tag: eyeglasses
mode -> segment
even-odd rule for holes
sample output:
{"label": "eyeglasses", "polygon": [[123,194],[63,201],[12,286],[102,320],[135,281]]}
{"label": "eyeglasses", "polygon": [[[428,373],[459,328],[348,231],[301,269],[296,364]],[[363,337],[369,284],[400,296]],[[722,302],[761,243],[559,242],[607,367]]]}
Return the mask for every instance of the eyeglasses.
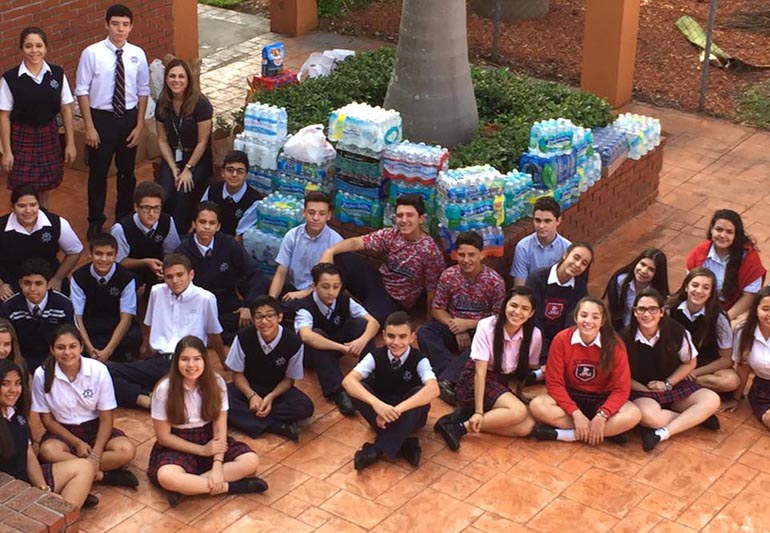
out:
{"label": "eyeglasses", "polygon": [[151,212],[159,213],[163,207],[159,205],[155,206],[145,205],[141,205],[140,204],[139,209],[146,213],[153,213]]}
{"label": "eyeglasses", "polygon": [[247,171],[247,169],[238,167],[227,166],[223,168],[227,173],[239,175],[246,175]]}
{"label": "eyeglasses", "polygon": [[645,315],[643,314],[648,313],[651,315],[657,314],[662,308],[658,306],[652,306],[646,307],[638,306],[633,308],[635,314],[640,315]]}
{"label": "eyeglasses", "polygon": [[275,319],[278,315],[278,313],[272,312],[274,313],[269,313],[262,315],[254,315],[254,318],[253,316],[255,322],[259,322],[267,320],[268,321]]}

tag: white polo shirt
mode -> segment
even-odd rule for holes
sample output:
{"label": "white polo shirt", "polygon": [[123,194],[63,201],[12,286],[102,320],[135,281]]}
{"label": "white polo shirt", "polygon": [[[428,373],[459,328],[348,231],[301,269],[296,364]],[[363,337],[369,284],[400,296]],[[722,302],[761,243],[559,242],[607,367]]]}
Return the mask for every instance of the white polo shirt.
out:
{"label": "white polo shirt", "polygon": [[[78,66],[76,76],[75,96],[88,96],[91,108],[108,111],[112,111],[112,101],[115,84],[115,74],[117,58],[115,45],[108,39],[90,45],[82,52]],[[125,110],[130,110],[138,106],[138,96],[150,96],[149,81],[149,71],[146,56],[142,49],[130,43],[124,43],[122,57],[125,73]]]}
{"label": "white polo shirt", "polygon": [[[119,312],[129,314],[136,316],[137,312],[136,282],[132,279],[123,289],[120,296]],[[83,316],[86,302],[86,296],[84,291],[78,284],[75,278],[71,277],[70,296],[72,301],[75,315]],[[92,263],[89,270],[91,276],[98,281],[102,276],[108,283],[116,271],[116,264],[113,264],[111,268],[105,276],[98,275]]]}
{"label": "white polo shirt", "polygon": [[[770,380],[770,340],[765,339],[761,332],[760,328],[757,326],[754,333],[754,339],[748,357],[748,364],[757,376],[763,379]],[[741,360],[739,343],[740,339],[740,335],[743,327],[736,328],[733,346],[733,361],[738,362]]]}
{"label": "white polo shirt", "polygon": [[219,321],[216,297],[210,292],[191,283],[180,295],[176,296],[164,282],[152,287],[144,323],[151,328],[149,337],[150,345],[153,350],[165,353],[173,353],[179,340],[188,335],[194,335],[206,343],[208,335],[221,333],[223,329]]}
{"label": "white polo shirt", "polygon": [[[131,249],[126,237],[123,226],[119,223],[115,223],[109,231],[118,242],[118,249],[115,262],[119,263],[129,256]],[[172,216],[169,231],[162,244],[163,255],[173,253],[181,243],[175,224]],[[157,230],[159,221],[157,221],[149,228],[145,227],[141,222],[137,213],[133,213],[132,219],[137,228],[146,235],[151,231]]]}
{"label": "white polo shirt", "polygon": [[558,265],[553,265],[550,269],[547,281],[547,284],[554,284],[560,287],[570,287],[574,289],[575,285],[575,277],[570,277],[565,283],[561,283],[558,278],[557,269]]}
{"label": "white polo shirt", "polygon": [[[232,344],[226,359],[225,364],[228,368],[235,372],[243,373],[245,369],[246,354],[240,344],[238,336],[236,336]],[[303,364],[304,354],[304,344],[300,344],[298,351],[290,357],[286,369],[285,376],[291,379],[298,380],[302,380],[304,376]],[[282,338],[283,332],[283,326],[279,325],[276,337],[271,342],[267,343],[257,330],[258,340],[262,349],[266,355],[270,353],[277,347]]]}
{"label": "white polo shirt", "polygon": [[[5,111],[13,111],[14,101],[13,95],[4,77],[0,77],[0,110]],[[27,75],[38,85],[42,84],[44,78],[47,73],[52,71],[48,63],[44,61],[42,68],[37,76],[33,75],[26,66],[23,60],[19,66],[18,76]],[[65,73],[63,76],[61,91],[61,105],[67,105],[73,103],[74,99]]]}
{"label": "white polo shirt", "polygon": [[[301,328],[308,327],[313,328],[314,324],[314,320],[311,312],[305,309],[298,309],[295,318],[295,331],[299,332]],[[330,307],[326,305],[320,300],[316,291],[312,291],[312,297],[320,312],[328,318],[335,311],[337,300],[333,301]],[[350,311],[349,318],[354,319],[367,317],[368,313],[363,306],[351,298],[350,301]]]}
{"label": "white polo shirt", "polygon": [[[61,251],[66,255],[73,255],[81,253],[83,249],[82,243],[73,229],[70,223],[63,217],[59,217],[61,226],[59,238],[57,242]],[[52,223],[44,211],[39,210],[36,222],[31,231],[27,231],[18,220],[15,213],[11,212],[5,227],[3,231],[14,231],[28,236],[46,227],[51,227]]]}
{"label": "white polo shirt", "polygon": [[[678,351],[679,358],[682,363],[687,363],[698,357],[698,352],[692,341],[689,331],[685,330],[681,345]],[[638,328],[633,339],[646,345],[654,348],[660,338],[660,331],[659,329],[651,339],[647,339]]]}
{"label": "white polo shirt", "polygon": [[[375,370],[376,366],[375,359],[371,352],[366,354],[354,368],[362,377],[363,379],[367,379]],[[417,365],[416,370],[423,384],[430,380],[435,380],[436,378],[431,366],[428,358],[424,357]],[[409,357],[411,352],[411,347],[408,347],[405,353],[400,358],[402,366]],[[395,358],[388,349],[387,353],[389,361],[392,363]]]}
{"label": "white polo shirt", "polygon": [[[203,420],[201,414],[203,399],[199,388],[197,387],[190,389],[183,385],[185,408],[187,418],[185,423],[180,425],[172,425],[172,427],[183,429],[202,427],[213,420]],[[151,407],[151,418],[158,420],[168,421],[167,412],[167,407],[169,387],[169,379],[165,376],[156,386],[153,392]],[[223,378],[217,373],[215,376],[222,395],[222,406],[221,411],[227,411],[229,408],[229,404],[226,384]]]}
{"label": "white polo shirt", "polygon": [[115,409],[117,405],[112,379],[105,364],[97,360],[80,356],[80,369],[73,382],[69,380],[56,362],[54,366],[54,377],[50,392],[44,392],[45,372],[43,366],[36,368],[32,385],[32,411],[40,413],[50,413],[57,422],[70,425],[78,425],[98,418],[100,411],[107,411]]}

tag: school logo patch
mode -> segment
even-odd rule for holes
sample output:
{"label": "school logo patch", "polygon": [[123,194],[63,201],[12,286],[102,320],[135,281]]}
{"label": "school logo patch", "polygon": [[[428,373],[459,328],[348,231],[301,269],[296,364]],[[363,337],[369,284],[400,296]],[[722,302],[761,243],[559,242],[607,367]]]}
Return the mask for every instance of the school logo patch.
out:
{"label": "school logo patch", "polygon": [[555,320],[559,318],[562,314],[565,308],[564,303],[558,302],[548,302],[545,307],[544,314],[547,319],[551,320]]}
{"label": "school logo patch", "polygon": [[139,58],[135,56],[132,56],[130,59],[132,63],[137,64],[139,60]]}
{"label": "school logo patch", "polygon": [[596,374],[596,367],[592,364],[578,364],[575,368],[575,377],[579,380],[585,382],[589,381],[595,378]]}
{"label": "school logo patch", "polygon": [[242,218],[243,214],[244,214],[243,210],[240,208],[238,208],[235,212],[235,217],[238,219]]}
{"label": "school logo patch", "polygon": [[226,262],[224,262],[220,265],[219,270],[222,272],[227,272],[229,269],[229,264]]}
{"label": "school logo patch", "polygon": [[332,320],[333,324],[338,326],[339,325],[342,323],[342,319],[340,315],[335,315]]}
{"label": "school logo patch", "polygon": [[47,243],[48,243],[52,242],[53,238],[53,236],[51,232],[46,231],[42,233],[41,238],[42,242]]}
{"label": "school logo patch", "polygon": [[111,287],[109,290],[110,297],[111,296],[115,297],[119,296],[121,291],[120,290],[118,287]]}
{"label": "school logo patch", "polygon": [[276,366],[282,366],[286,364],[286,360],[285,357],[282,356],[278,358],[275,361]]}
{"label": "school logo patch", "polygon": [[164,236],[159,234],[157,234],[153,236],[153,241],[156,243],[162,243],[164,239]]}
{"label": "school logo patch", "polygon": [[57,80],[53,79],[52,79],[50,83],[50,87],[55,90],[59,88],[59,84]]}
{"label": "school logo patch", "polygon": [[403,373],[403,380],[405,381],[409,381],[411,380],[413,376],[411,372],[412,371],[406,370]]}
{"label": "school logo patch", "polygon": [[25,426],[27,423],[26,419],[23,415],[19,414],[18,416],[17,414],[17,421],[20,426]]}
{"label": "school logo patch", "polygon": [[94,391],[91,389],[85,389],[82,394],[84,398],[88,399],[92,399],[94,396]]}

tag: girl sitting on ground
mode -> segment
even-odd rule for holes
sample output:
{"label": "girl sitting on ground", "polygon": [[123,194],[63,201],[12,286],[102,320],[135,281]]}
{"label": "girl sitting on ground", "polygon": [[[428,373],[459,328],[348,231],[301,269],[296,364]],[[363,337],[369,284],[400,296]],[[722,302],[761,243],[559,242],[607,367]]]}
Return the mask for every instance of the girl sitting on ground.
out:
{"label": "girl sitting on ground", "polygon": [[614,272],[610,277],[602,297],[606,297],[611,318],[611,323],[616,331],[620,331],[630,323],[632,312],[633,302],[637,293],[648,287],[652,287],[665,296],[669,294],[668,284],[667,261],[665,254],[657,249],[651,248],[644,251],[631,262]]}
{"label": "girl sitting on ground", "polygon": [[575,312],[576,326],[562,331],[555,337],[550,349],[546,377],[547,393],[534,398],[530,404],[531,415],[540,423],[535,428],[533,435],[538,440],[582,441],[592,445],[598,445],[607,437],[621,443],[625,442],[625,432],[639,424],[641,416],[639,409],[629,400],[631,378],[625,346],[611,325],[606,307],[600,299],[593,297],[585,297],[579,302]]}
{"label": "girl sitting on ground", "polygon": [[206,345],[196,336],[185,336],[178,342],[172,358],[168,376],[159,381],[152,396],[151,414],[157,440],[152,449],[147,473],[152,481],[169,491],[169,503],[173,508],[181,501],[183,495],[257,493],[267,490],[266,482],[253,475],[258,467],[258,456],[245,444],[227,436],[228,397],[225,380],[208,365]]}

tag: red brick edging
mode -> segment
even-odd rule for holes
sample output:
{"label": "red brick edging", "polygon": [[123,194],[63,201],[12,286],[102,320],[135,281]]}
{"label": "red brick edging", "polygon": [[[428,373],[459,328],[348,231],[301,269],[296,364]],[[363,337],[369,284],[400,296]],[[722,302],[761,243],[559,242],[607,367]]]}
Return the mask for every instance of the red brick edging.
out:
{"label": "red brick edging", "polygon": [[38,489],[5,473],[0,472],[0,533],[13,533],[74,532],[79,530],[75,524],[79,517],[80,509],[65,501],[58,495]]}

